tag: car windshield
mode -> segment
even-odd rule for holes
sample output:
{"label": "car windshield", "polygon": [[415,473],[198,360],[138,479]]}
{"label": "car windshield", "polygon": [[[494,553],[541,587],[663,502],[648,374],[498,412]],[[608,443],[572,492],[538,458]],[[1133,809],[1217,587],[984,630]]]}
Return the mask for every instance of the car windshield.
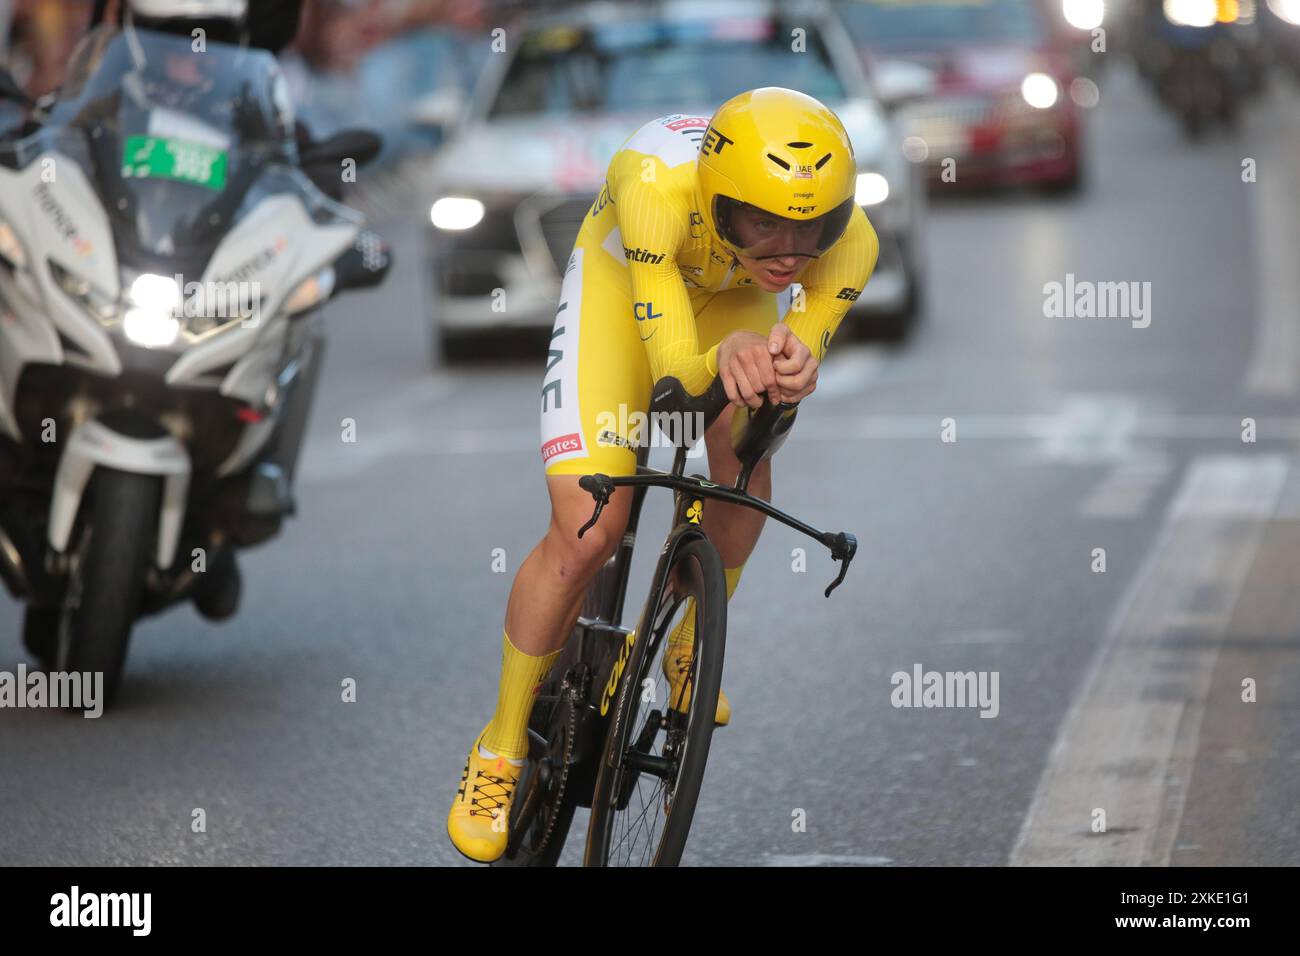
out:
{"label": "car windshield", "polygon": [[878,49],[929,49],[980,43],[1005,43],[1034,44],[1044,39],[1045,31],[1039,12],[1030,0],[867,0],[843,5],[841,15],[852,38],[857,45]]}
{"label": "car windshield", "polygon": [[58,101],[37,137],[42,149],[49,149],[76,162],[96,186],[112,224],[119,255],[124,261],[152,256],[180,257],[208,252],[236,219],[244,198],[268,167],[295,160],[292,115],[275,62],[269,53],[209,42],[204,51],[194,51],[191,38],[134,29],[91,35],[77,51]]}
{"label": "car windshield", "polygon": [[[670,20],[634,20],[589,27],[552,27],[526,35],[489,112],[491,116],[588,111],[675,110],[691,105],[714,106],[748,89],[771,84],[794,88],[824,100],[844,99],[845,90],[818,35],[805,23],[799,26],[776,17],[736,17],[724,19]],[[797,41],[804,45],[799,53],[791,48]]]}

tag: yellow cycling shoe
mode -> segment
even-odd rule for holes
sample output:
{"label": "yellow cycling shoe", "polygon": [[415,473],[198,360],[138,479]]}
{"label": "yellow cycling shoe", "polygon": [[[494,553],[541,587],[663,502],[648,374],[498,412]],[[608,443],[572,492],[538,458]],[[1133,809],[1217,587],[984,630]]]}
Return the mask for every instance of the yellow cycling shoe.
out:
{"label": "yellow cycling shoe", "polygon": [[[677,645],[670,645],[665,651],[663,659],[663,671],[670,683],[670,706],[685,713],[689,711],[690,691],[689,683],[686,679],[693,656],[693,645],[684,643]],[[715,726],[725,726],[730,722],[731,708],[725,693],[720,689],[715,717]]]}
{"label": "yellow cycling shoe", "polygon": [[516,766],[504,757],[486,758],[479,753],[479,745],[488,730],[486,726],[469,753],[459,790],[448,815],[447,831],[456,849],[468,858],[477,862],[489,863],[501,857],[507,848],[510,805],[523,766]]}

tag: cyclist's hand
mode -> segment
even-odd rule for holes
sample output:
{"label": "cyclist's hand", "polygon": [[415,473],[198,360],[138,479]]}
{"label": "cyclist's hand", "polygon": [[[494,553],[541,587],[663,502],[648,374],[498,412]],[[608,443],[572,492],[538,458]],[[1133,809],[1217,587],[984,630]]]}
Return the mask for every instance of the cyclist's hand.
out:
{"label": "cyclist's hand", "polygon": [[717,352],[718,369],[729,400],[738,406],[760,407],[764,396],[774,403],[780,401],[780,392],[767,338],[755,332],[743,330],[732,333],[722,341]]}
{"label": "cyclist's hand", "polygon": [[792,331],[785,323],[778,323],[771,329],[768,339],[768,350],[771,355],[781,402],[798,403],[815,390],[818,375],[819,363],[812,355],[810,350]]}

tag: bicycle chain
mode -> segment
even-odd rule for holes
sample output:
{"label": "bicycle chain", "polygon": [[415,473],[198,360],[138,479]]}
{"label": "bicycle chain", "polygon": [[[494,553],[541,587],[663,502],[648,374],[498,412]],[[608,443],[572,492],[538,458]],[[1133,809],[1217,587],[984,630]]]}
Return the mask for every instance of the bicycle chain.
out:
{"label": "bicycle chain", "polygon": [[552,804],[552,812],[548,814],[545,830],[538,846],[534,853],[542,854],[549,843],[564,795],[572,759],[578,710],[576,703],[579,697],[570,683],[566,680],[564,688],[564,705],[569,708],[569,714],[563,758],[563,769],[561,773],[555,799]]}

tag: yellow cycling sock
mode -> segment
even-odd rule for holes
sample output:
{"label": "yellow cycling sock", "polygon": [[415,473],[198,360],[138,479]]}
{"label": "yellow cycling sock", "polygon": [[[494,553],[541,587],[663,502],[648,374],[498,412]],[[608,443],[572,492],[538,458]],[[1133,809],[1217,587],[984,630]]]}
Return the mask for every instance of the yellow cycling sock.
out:
{"label": "yellow cycling sock", "polygon": [[[694,640],[695,604],[694,599],[687,599],[682,619],[668,637],[668,646],[673,647],[692,644]],[[743,563],[737,567],[724,569],[728,602],[734,594],[744,567]]]}
{"label": "yellow cycling sock", "polygon": [[559,650],[540,656],[527,655],[513,645],[507,634],[503,631],[503,658],[497,706],[492,720],[482,740],[482,746],[497,755],[516,760],[522,759],[527,753],[527,725],[536,693],[559,654]]}

